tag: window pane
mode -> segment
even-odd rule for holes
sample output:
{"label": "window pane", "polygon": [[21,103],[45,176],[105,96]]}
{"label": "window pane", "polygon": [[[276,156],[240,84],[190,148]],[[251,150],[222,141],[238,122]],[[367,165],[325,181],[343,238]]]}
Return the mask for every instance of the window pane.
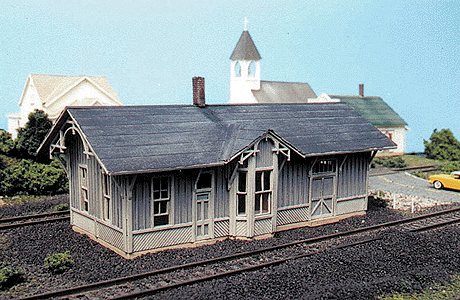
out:
{"label": "window pane", "polygon": [[197,183],[197,189],[206,189],[211,188],[212,184],[212,174],[210,173],[202,173],[199,178],[199,179]]}
{"label": "window pane", "polygon": [[162,190],[161,193],[161,199],[166,199],[170,198],[168,196],[168,190]]}
{"label": "window pane", "polygon": [[208,235],[208,230],[209,232],[208,227],[208,226],[209,225],[205,224],[203,229],[204,229],[203,235]]}
{"label": "window pane", "polygon": [[105,218],[103,219],[108,220],[110,220],[110,213],[111,215],[110,208],[110,198],[105,198]]}
{"label": "window pane", "polygon": [[262,176],[263,172],[256,172],[255,184],[256,192],[262,191]]}
{"label": "window pane", "polygon": [[161,178],[160,181],[160,186],[161,190],[167,190],[168,188],[168,182],[167,178]]}
{"label": "window pane", "polygon": [[334,172],[335,170],[335,160],[321,160],[316,163],[313,169],[313,173],[317,173]]}
{"label": "window pane", "polygon": [[246,181],[247,173],[245,172],[241,172],[239,173],[238,190],[240,192],[246,192]]}
{"label": "window pane", "polygon": [[208,218],[208,208],[209,202],[207,201],[203,203],[204,207],[204,210],[203,215],[204,213],[203,219],[207,220]]}
{"label": "window pane", "polygon": [[201,202],[197,202],[197,220],[202,220],[201,209]]}
{"label": "window pane", "polygon": [[265,171],[264,174],[264,190],[266,191],[270,190],[270,177],[271,171]]}
{"label": "window pane", "polygon": [[269,201],[270,195],[269,193],[265,193],[263,194],[262,195],[262,212],[264,213],[268,213],[269,211]]}
{"label": "window pane", "polygon": [[260,213],[260,208],[261,194],[256,194],[255,197],[255,211],[256,213]]}
{"label": "window pane", "polygon": [[242,194],[238,195],[238,215],[242,215],[246,214],[246,195],[240,195]]}
{"label": "window pane", "polygon": [[167,201],[161,201],[160,204],[160,213],[164,214],[167,213]]}
{"label": "window pane", "polygon": [[159,206],[159,202],[154,202],[154,215],[155,215],[159,214],[160,210]]}
{"label": "window pane", "polygon": [[158,190],[154,190],[153,197],[153,199],[160,199],[160,191]]}
{"label": "window pane", "polygon": [[169,216],[167,215],[161,215],[159,216],[155,216],[154,219],[154,226],[158,226],[165,225],[169,224]]}

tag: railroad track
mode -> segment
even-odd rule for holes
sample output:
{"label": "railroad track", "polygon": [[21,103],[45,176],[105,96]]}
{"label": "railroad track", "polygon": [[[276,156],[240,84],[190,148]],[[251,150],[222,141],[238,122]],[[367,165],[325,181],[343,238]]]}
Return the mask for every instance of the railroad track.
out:
{"label": "railroad track", "polygon": [[81,297],[105,299],[129,299],[148,296],[166,290],[245,272],[252,271],[283,263],[287,261],[307,257],[331,249],[341,249],[369,243],[381,239],[379,229],[399,227],[402,231],[411,232],[419,232],[460,222],[460,207],[449,210],[443,211],[356,229],[350,231],[296,241],[289,243],[207,260],[162,269],[135,275],[110,280],[72,288],[28,297],[22,299],[46,299],[62,297],[69,299],[80,299]]}
{"label": "railroad track", "polygon": [[411,167],[403,168],[398,168],[392,169],[383,173],[369,174],[369,176],[378,176],[395,174],[404,171],[417,171],[424,172],[437,171],[442,170],[438,167],[433,166],[435,165],[428,165],[424,166]]}
{"label": "railroad track", "polygon": [[38,214],[31,215],[0,219],[0,230],[4,230],[9,229],[26,226],[51,222],[70,219],[70,214],[68,210],[66,211],[54,212]]}

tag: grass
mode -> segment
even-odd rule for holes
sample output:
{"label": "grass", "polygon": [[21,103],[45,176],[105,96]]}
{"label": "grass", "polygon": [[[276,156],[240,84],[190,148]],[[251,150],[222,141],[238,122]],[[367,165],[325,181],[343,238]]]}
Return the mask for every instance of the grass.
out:
{"label": "grass", "polygon": [[[408,154],[399,157],[404,161],[405,167],[411,168],[409,167],[428,166],[432,166],[440,168],[440,169],[448,165],[453,163],[449,161],[445,161],[430,159],[420,155],[412,155]],[[436,171],[424,172],[416,171],[409,172],[413,175],[426,179],[430,176],[436,174],[442,173],[449,174],[451,171],[444,171],[446,172],[440,170]],[[379,165],[377,165],[377,168],[382,167]],[[389,161],[393,158],[388,158]]]}
{"label": "grass", "polygon": [[447,163],[447,162],[431,159],[429,159],[423,156],[415,155],[403,155],[402,158],[408,167],[424,166],[428,165],[441,166]]}
{"label": "grass", "polygon": [[40,201],[45,199],[50,196],[36,196],[22,195],[24,196],[5,197],[1,198],[1,199],[6,205],[23,204],[36,201]]}
{"label": "grass", "polygon": [[396,293],[388,296],[380,297],[377,299],[386,300],[434,300],[457,299],[460,294],[460,275],[455,275],[457,276],[453,276],[450,282],[445,284],[436,284],[429,288],[423,292],[419,293]]}

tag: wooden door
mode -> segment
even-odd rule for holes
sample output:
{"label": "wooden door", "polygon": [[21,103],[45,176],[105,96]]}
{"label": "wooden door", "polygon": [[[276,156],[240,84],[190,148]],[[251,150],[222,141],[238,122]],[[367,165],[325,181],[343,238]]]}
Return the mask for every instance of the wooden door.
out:
{"label": "wooden door", "polygon": [[200,173],[196,183],[195,198],[195,214],[195,234],[196,240],[201,240],[205,239],[212,238],[213,234],[213,228],[212,230],[213,220],[213,186],[214,176],[213,172],[204,172]]}
{"label": "wooden door", "polygon": [[196,193],[196,236],[197,240],[209,238],[210,216],[209,218],[210,208],[209,210],[210,204],[210,200],[211,192]]}
{"label": "wooden door", "polygon": [[327,176],[323,177],[315,178],[312,180],[311,213],[311,217],[312,219],[335,215],[334,214],[334,201],[335,197],[334,186],[335,176]]}

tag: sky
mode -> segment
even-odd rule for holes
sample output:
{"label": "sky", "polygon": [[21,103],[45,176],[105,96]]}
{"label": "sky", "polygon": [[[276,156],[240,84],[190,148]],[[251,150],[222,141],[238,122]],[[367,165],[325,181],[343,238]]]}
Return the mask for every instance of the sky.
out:
{"label": "sky", "polygon": [[399,1],[375,0],[331,1],[325,0],[293,1],[267,0],[213,1],[81,0],[77,1],[33,0],[1,0],[0,8],[0,128],[7,129],[7,114],[19,111],[18,103],[29,74],[106,76],[124,105],[165,104],[192,104],[191,78],[195,76],[205,76],[206,103],[211,104],[226,104],[229,99],[230,69],[230,56],[244,28],[244,17],[248,19],[248,29],[262,58],[261,65],[262,80],[308,82],[317,95],[322,94],[358,95],[358,84],[363,83],[365,96],[381,96],[408,124],[406,152],[420,152],[424,150],[423,140],[428,140],[434,129],[448,128],[460,140],[460,1],[426,0]]}

